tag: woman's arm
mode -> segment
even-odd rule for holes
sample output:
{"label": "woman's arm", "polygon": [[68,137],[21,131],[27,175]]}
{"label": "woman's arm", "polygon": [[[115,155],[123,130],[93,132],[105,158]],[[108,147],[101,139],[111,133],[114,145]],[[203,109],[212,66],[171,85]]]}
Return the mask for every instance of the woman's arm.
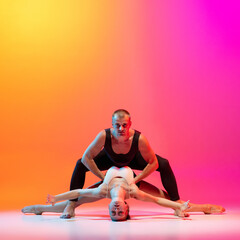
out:
{"label": "woman's arm", "polygon": [[70,191],[60,194],[54,196],[49,194],[47,196],[47,203],[51,203],[53,206],[56,202],[60,201],[74,199],[80,197],[89,197],[102,198],[107,197],[107,188],[106,184],[102,184],[98,186],[100,187],[89,189],[78,189]]}
{"label": "woman's arm", "polygon": [[140,190],[139,189],[135,184],[131,184],[130,187],[130,197],[143,201],[149,202],[153,202],[159,205],[166,207],[172,208],[176,210],[180,210],[181,212],[187,209],[188,207],[188,202],[187,202],[183,204],[166,199],[154,196],[144,192]]}

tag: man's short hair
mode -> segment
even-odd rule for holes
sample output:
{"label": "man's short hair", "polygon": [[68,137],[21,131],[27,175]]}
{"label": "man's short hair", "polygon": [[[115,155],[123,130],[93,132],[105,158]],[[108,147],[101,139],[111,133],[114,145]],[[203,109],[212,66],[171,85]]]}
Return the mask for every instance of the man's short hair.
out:
{"label": "man's short hair", "polygon": [[131,119],[130,113],[126,110],[124,109],[119,109],[115,111],[114,112],[112,115],[112,119],[117,113],[121,119],[122,116],[123,118],[125,114],[129,116],[129,119]]}

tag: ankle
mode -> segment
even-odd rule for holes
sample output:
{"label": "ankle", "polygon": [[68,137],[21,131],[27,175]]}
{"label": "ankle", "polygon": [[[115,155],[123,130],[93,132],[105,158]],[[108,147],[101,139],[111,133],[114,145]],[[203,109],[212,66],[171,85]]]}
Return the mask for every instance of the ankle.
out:
{"label": "ankle", "polygon": [[76,204],[76,202],[74,201],[68,201],[67,206],[75,208]]}

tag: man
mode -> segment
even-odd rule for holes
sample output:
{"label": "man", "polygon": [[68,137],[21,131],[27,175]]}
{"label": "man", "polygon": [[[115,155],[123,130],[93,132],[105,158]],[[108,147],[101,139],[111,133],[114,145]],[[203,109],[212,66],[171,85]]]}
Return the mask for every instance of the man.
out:
{"label": "man", "polygon": [[[106,129],[100,132],[86,150],[83,155],[82,159],[78,160],[71,179],[70,190],[79,189],[83,188],[85,179],[86,172],[90,170],[94,174],[102,180],[104,180],[104,175],[102,171],[108,169],[113,166],[119,167],[128,166],[133,169],[142,170],[142,172],[133,179],[133,184],[137,184],[156,170],[156,171],[160,172],[163,185],[169,196],[170,200],[182,202],[179,197],[176,180],[168,161],[155,154],[151,148],[145,136],[139,132],[131,128],[131,117],[128,111],[121,109],[117,109],[112,116],[112,128]],[[77,199],[69,201],[60,218],[70,218],[74,215]]]}
{"label": "man", "polygon": [[98,199],[105,198],[110,198],[111,202],[109,205],[109,215],[113,221],[122,221],[126,220],[129,216],[129,207],[125,200],[130,198],[134,198],[140,200],[148,202],[152,202],[162,206],[172,208],[175,210],[175,214],[180,217],[187,217],[190,215],[184,212],[189,207],[187,202],[182,204],[175,202],[166,199],[153,196],[142,191],[133,183],[133,179],[134,175],[132,170],[128,167],[116,168],[118,167],[113,167],[108,170],[105,178],[102,184],[96,188],[86,189],[78,189],[74,190],[54,196],[48,194],[47,202],[52,204],[53,207],[56,202],[70,199],[82,197],[86,197],[89,199],[94,198]]}

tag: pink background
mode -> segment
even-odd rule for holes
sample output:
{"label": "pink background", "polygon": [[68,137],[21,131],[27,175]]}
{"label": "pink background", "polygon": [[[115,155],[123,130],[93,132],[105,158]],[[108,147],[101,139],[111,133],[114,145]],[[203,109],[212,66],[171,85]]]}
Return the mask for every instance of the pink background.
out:
{"label": "pink background", "polygon": [[[0,209],[12,209],[35,203],[44,203],[47,192],[55,194],[68,190],[71,175],[77,159],[81,157],[86,148],[100,130],[111,126],[111,113],[118,108],[126,108],[132,115],[133,127],[145,135],[156,153],[168,159],[175,173],[182,199],[189,199],[193,202],[210,202],[225,205],[234,205],[239,202],[240,140],[239,82],[240,76],[240,32],[239,1],[95,1],[56,1],[52,0],[34,1],[4,1],[0,5],[1,51],[0,68],[0,98],[1,116],[0,163],[1,171],[0,182],[1,192]],[[161,186],[158,174],[154,173],[148,180],[157,186]],[[98,180],[90,172],[87,176],[87,185]]]}

